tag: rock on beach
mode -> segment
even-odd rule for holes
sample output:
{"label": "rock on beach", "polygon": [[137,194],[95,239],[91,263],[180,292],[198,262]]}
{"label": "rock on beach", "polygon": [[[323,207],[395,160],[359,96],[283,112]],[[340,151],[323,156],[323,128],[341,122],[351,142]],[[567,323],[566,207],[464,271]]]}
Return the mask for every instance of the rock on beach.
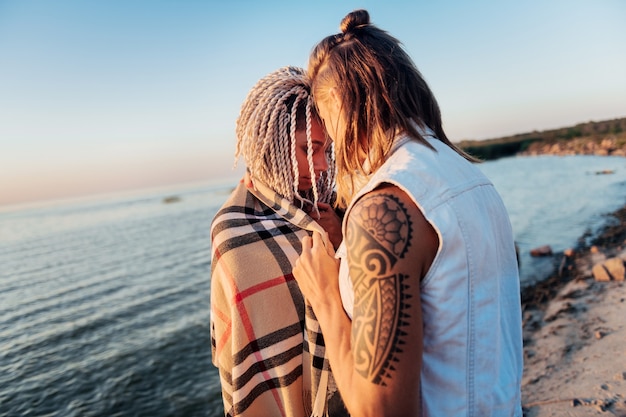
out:
{"label": "rock on beach", "polygon": [[548,279],[530,288],[525,288],[522,294],[524,337],[524,372],[522,382],[522,402],[525,417],[597,416],[617,416],[626,417],[626,287],[624,265],[626,258],[626,207],[614,212],[612,220],[593,241],[589,247],[576,248],[554,256],[562,256],[561,265]]}

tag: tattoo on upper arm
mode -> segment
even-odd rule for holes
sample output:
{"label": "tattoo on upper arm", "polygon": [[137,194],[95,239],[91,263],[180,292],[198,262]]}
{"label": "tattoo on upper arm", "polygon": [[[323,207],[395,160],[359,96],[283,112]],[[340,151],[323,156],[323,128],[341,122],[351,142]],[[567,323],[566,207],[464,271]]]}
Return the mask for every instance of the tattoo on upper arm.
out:
{"label": "tattoo on upper arm", "polygon": [[346,240],[350,262],[350,273],[355,293],[354,317],[352,335],[353,354],[357,370],[361,375],[376,384],[385,385],[385,379],[390,378],[396,361],[396,354],[402,351],[405,333],[402,328],[406,323],[408,303],[410,297],[407,292],[408,286],[406,280],[407,276],[393,269],[397,261],[405,255],[408,249],[412,232],[412,225],[407,210],[396,197],[385,193],[365,197],[353,208],[348,225]]}

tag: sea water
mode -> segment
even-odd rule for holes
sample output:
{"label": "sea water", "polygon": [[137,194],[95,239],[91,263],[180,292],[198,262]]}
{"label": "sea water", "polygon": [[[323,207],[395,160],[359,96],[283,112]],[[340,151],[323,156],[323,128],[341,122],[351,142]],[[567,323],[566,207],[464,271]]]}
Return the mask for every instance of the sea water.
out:
{"label": "sea water", "polygon": [[[0,416],[153,416],[223,416],[217,370],[211,365],[209,323],[210,275],[210,221],[235,184],[230,183],[148,193],[142,193],[0,212]],[[521,281],[528,286],[552,270],[554,260],[529,257],[530,248],[548,244],[557,252],[573,246],[585,232],[594,232],[606,222],[606,214],[624,205],[626,198],[626,158],[590,156],[554,157],[506,158],[481,164],[481,169],[491,178],[507,206],[521,257]],[[178,198],[167,204],[172,194]]]}
{"label": "sea water", "polygon": [[578,238],[584,238],[582,243],[589,244],[591,239],[607,221],[607,216],[626,204],[626,158],[593,156],[535,156],[505,158],[480,164],[481,169],[492,181],[501,195],[508,210],[520,256],[520,277],[522,286],[531,285],[543,279],[555,269],[555,258],[531,258],[530,250],[548,244],[556,254],[581,243]]}

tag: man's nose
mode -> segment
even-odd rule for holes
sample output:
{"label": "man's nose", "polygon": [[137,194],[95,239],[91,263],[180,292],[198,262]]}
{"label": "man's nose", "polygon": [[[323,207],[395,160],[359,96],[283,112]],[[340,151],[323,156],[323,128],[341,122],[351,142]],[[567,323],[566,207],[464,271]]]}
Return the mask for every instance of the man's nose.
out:
{"label": "man's nose", "polygon": [[328,170],[329,166],[328,161],[325,154],[320,154],[315,157],[314,162],[314,168],[316,172],[322,172]]}

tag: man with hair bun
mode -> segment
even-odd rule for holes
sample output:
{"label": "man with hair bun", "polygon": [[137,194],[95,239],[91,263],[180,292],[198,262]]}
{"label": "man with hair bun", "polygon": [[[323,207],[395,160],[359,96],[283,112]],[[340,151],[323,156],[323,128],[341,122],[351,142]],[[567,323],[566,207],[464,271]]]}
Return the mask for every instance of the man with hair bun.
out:
{"label": "man with hair bun", "polygon": [[478,161],[451,143],[443,130],[440,110],[434,95],[398,40],[372,24],[367,11],[358,10],[348,14],[341,23],[341,32],[327,37],[314,47],[308,66],[316,107],[335,146],[338,204],[346,209],[343,221],[344,242],[335,253],[323,244],[323,233],[303,238],[301,255],[293,272],[305,297],[311,303],[325,337],[327,355],[342,397],[351,416],[521,417],[522,335],[519,277],[512,230],[507,211],[494,186],[473,163]]}
{"label": "man with hair bun", "polygon": [[235,158],[243,157],[247,171],[246,175],[212,220],[211,310],[212,361],[219,370],[225,416],[265,417],[341,416],[346,413],[329,370],[322,333],[312,310],[303,297],[292,274],[292,269],[301,250],[301,239],[313,233],[324,235],[323,242],[331,251],[341,242],[341,219],[333,209],[335,177],[333,149],[312,103],[308,78],[304,70],[296,67],[283,67],[265,76],[253,87],[242,105],[236,125],[237,144]]}

